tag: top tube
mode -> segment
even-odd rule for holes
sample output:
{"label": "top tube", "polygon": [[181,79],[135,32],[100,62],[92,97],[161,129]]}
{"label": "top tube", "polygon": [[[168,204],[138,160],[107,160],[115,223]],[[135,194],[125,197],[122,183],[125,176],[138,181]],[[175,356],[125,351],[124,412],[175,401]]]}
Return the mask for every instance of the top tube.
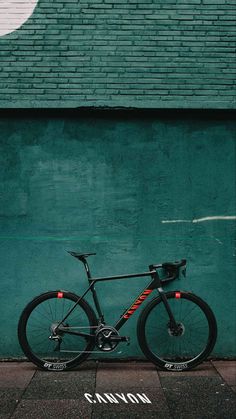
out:
{"label": "top tube", "polygon": [[157,272],[155,270],[151,270],[153,271],[150,271],[142,273],[136,273],[132,274],[118,275],[106,277],[100,277],[90,278],[89,281],[93,281],[95,282],[100,281],[113,280],[118,279],[122,279],[138,277],[142,277],[151,276]]}

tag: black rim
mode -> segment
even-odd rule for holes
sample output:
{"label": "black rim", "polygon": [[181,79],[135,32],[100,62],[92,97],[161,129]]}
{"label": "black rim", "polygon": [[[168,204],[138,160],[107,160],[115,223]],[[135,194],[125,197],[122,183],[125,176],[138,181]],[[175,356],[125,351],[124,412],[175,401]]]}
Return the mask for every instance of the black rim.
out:
{"label": "black rim", "polygon": [[[87,357],[89,352],[93,349],[94,344],[94,340],[88,336],[78,336],[59,331],[56,339],[51,339],[53,330],[64,316],[74,304],[77,298],[64,293],[62,298],[57,298],[57,292],[52,292],[35,301],[23,314],[23,332],[21,327],[19,331],[21,345],[26,355],[34,362],[38,365],[47,369],[64,369],[72,365],[77,364],[80,358]],[[94,320],[91,315],[81,303],[77,305],[63,326],[69,331],[75,331],[84,333],[89,335],[93,334],[96,328]]]}
{"label": "black rim", "polygon": [[159,303],[154,303],[145,310],[141,326],[142,330],[140,334],[141,340],[140,344],[145,354],[155,362],[168,369],[174,369],[180,367],[180,369],[186,369],[195,364],[202,362],[212,349],[214,345],[216,336],[215,337],[216,328],[213,315],[207,305],[201,300],[190,296],[189,294],[181,293],[181,298],[176,298],[175,293],[167,294],[168,301],[177,323],[177,328],[172,326],[163,303],[159,297]]}

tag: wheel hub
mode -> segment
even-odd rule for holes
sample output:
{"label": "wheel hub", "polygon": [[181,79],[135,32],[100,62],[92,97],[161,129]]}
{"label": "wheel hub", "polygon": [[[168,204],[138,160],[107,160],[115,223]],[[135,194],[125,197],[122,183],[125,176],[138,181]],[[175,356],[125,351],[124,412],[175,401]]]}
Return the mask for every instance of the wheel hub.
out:
{"label": "wheel hub", "polygon": [[169,325],[168,323],[168,332],[170,336],[173,336],[178,337],[184,335],[185,331],[185,328],[183,324],[178,322],[176,327],[171,327],[170,323]]}

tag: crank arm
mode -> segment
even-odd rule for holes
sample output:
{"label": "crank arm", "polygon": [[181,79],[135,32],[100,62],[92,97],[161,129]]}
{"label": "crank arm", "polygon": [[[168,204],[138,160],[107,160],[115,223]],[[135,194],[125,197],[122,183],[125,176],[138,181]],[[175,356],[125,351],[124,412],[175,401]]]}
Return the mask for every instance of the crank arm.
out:
{"label": "crank arm", "polygon": [[109,341],[118,342],[129,342],[130,340],[130,338],[125,336],[121,337],[123,336],[116,336],[109,338]]}

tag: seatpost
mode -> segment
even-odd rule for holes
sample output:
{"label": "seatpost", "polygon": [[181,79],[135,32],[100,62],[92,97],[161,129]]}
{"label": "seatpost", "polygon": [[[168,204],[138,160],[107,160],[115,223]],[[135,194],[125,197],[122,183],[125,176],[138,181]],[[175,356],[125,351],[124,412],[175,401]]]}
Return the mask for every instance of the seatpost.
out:
{"label": "seatpost", "polygon": [[80,259],[84,265],[87,275],[87,276],[90,281],[91,277],[92,279],[90,269],[88,264],[86,258],[80,257]]}

